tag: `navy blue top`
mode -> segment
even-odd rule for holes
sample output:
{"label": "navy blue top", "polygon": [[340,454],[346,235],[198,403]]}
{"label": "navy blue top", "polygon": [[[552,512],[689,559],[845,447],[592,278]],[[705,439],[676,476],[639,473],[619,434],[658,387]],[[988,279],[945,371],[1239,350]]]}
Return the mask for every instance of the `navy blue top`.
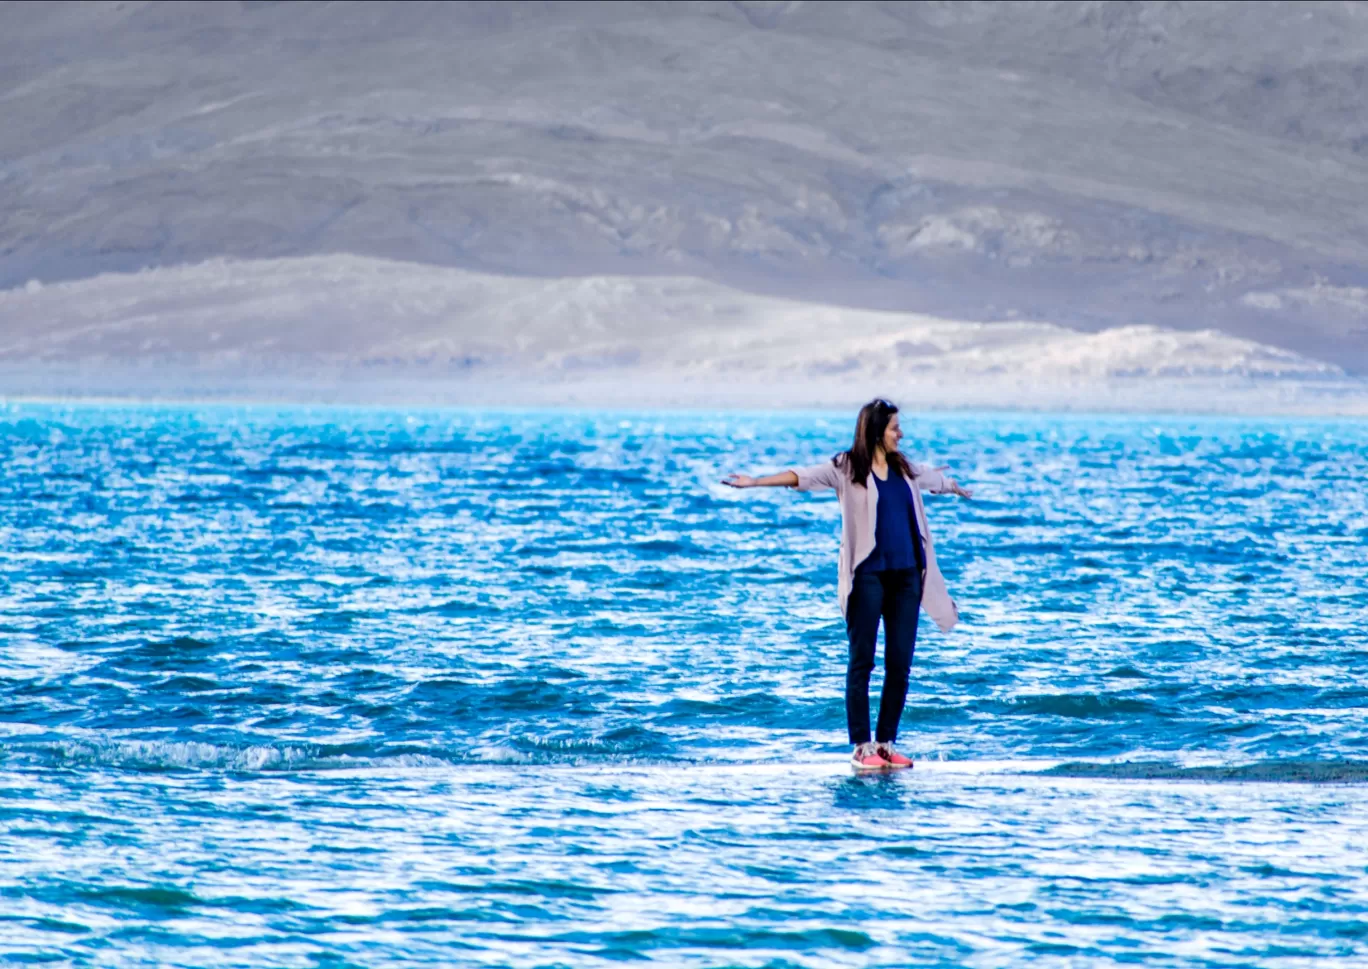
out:
{"label": "navy blue top", "polygon": [[876,524],[875,548],[868,558],[858,565],[856,572],[872,572],[899,569],[923,568],[925,560],[921,537],[916,526],[913,502],[908,483],[891,470],[886,480],[880,480],[871,470],[870,477],[877,487],[878,497]]}

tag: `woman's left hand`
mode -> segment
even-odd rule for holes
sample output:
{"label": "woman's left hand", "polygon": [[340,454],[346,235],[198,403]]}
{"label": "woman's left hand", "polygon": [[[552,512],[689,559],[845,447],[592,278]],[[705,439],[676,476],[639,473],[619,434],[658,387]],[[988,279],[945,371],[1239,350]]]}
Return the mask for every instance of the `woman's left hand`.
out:
{"label": "woman's left hand", "polygon": [[945,493],[953,494],[965,498],[972,498],[972,492],[964,488],[955,480],[949,479],[948,483],[949,487]]}

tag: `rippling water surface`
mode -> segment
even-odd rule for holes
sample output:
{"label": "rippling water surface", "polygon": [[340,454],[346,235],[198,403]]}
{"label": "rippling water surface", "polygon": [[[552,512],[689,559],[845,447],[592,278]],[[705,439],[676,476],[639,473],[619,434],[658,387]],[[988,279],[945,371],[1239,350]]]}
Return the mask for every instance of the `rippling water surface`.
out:
{"label": "rippling water surface", "polygon": [[0,405],[0,731],[0,959],[98,966],[601,966],[637,961],[677,966],[1368,965],[1368,787],[1029,775],[1062,761],[1164,760],[1181,765],[1291,763],[1364,760],[1368,690],[1368,427],[1357,423],[905,414],[906,446],[920,459],[949,464],[977,499],[931,498],[928,511],[964,622],[948,637],[924,619],[902,735],[919,768],[893,777],[853,778],[844,765],[844,638],[834,593],[838,510],[831,496],[725,490],[720,475],[819,461],[846,443],[852,416]]}

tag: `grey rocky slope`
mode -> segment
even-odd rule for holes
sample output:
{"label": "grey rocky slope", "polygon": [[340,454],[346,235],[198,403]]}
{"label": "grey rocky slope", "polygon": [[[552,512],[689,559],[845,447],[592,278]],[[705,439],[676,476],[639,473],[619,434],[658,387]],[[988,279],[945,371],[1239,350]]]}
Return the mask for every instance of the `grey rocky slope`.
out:
{"label": "grey rocky slope", "polygon": [[229,256],[259,260],[341,252],[511,275],[691,275],[770,295],[987,320],[1042,320],[1090,331],[1138,323],[1226,332],[1368,373],[1368,9],[1351,3],[574,3],[288,3],[156,4],[120,3],[0,5],[0,287]]}

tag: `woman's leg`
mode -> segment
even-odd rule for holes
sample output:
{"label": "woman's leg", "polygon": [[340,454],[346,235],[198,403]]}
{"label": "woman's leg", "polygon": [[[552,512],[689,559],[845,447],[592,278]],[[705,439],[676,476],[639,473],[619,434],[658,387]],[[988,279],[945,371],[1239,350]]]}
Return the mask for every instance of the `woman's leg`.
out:
{"label": "woman's leg", "polygon": [[869,682],[875,659],[876,642],[880,616],[883,609],[883,587],[877,573],[858,573],[854,574],[852,589],[847,604],[846,616],[849,645],[849,655],[845,696],[848,730],[850,742],[857,745],[870,741]]}
{"label": "woman's leg", "polygon": [[875,740],[882,743],[895,741],[907,693],[910,668],[914,654],[921,595],[921,574],[917,569],[883,572],[883,612],[885,635],[885,673]]}

